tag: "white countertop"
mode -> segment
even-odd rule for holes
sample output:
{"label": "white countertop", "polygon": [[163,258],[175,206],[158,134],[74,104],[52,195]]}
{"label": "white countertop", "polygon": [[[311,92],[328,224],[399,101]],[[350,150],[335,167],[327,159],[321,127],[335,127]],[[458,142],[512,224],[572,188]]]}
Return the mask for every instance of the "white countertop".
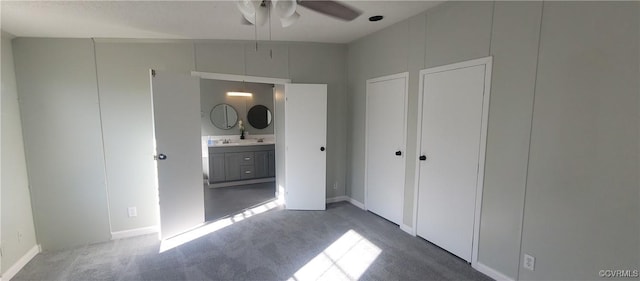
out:
{"label": "white countertop", "polygon": [[208,145],[208,147],[220,147],[239,146],[245,146],[266,145],[271,145],[275,144],[275,142],[266,140],[262,142],[258,142],[257,139],[246,139],[244,140],[232,140],[228,143],[222,143],[224,142],[218,140],[213,142],[213,145]]}

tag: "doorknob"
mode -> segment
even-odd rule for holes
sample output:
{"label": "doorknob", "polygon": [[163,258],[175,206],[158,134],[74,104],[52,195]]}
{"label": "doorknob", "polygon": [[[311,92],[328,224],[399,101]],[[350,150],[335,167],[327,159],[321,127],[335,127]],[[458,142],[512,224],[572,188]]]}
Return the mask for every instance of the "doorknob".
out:
{"label": "doorknob", "polygon": [[427,158],[425,155],[421,155],[419,158],[420,161],[424,161],[428,159]]}
{"label": "doorknob", "polygon": [[402,154],[402,152],[400,151],[396,151],[395,154],[397,156],[401,156]]}
{"label": "doorknob", "polygon": [[325,147],[323,145],[320,149],[320,151],[325,151]]}
{"label": "doorknob", "polygon": [[168,157],[164,154],[159,154],[157,157],[158,160],[164,160]]}

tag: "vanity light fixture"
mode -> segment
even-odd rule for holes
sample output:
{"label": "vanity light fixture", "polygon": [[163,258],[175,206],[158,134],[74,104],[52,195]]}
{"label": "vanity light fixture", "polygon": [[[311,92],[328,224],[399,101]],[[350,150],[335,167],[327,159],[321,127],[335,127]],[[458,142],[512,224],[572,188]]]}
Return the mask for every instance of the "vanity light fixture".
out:
{"label": "vanity light fixture", "polygon": [[237,96],[252,97],[252,93],[246,92],[227,92],[227,95],[230,96]]}

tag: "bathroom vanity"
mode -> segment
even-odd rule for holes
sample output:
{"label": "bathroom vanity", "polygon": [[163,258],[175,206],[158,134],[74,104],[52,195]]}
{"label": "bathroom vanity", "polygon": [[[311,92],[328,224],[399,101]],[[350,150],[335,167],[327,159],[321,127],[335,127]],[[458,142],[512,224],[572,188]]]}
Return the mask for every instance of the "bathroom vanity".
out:
{"label": "bathroom vanity", "polygon": [[272,181],[275,179],[275,145],[272,143],[255,143],[232,143],[213,146],[208,146],[208,178],[210,187],[217,187],[239,185]]}

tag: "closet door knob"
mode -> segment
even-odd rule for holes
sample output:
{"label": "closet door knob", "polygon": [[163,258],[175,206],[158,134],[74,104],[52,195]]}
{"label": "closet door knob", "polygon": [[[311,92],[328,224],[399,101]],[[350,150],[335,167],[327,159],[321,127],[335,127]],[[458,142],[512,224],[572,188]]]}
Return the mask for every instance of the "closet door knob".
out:
{"label": "closet door knob", "polygon": [[424,155],[421,155],[419,158],[420,161],[426,161],[427,159],[428,158]]}
{"label": "closet door knob", "polygon": [[168,157],[164,154],[159,154],[157,157],[158,160],[164,160]]}
{"label": "closet door knob", "polygon": [[395,154],[397,156],[401,156],[402,154],[402,152],[400,151],[396,151]]}
{"label": "closet door knob", "polygon": [[320,150],[321,151],[325,151],[325,147],[321,147]]}

